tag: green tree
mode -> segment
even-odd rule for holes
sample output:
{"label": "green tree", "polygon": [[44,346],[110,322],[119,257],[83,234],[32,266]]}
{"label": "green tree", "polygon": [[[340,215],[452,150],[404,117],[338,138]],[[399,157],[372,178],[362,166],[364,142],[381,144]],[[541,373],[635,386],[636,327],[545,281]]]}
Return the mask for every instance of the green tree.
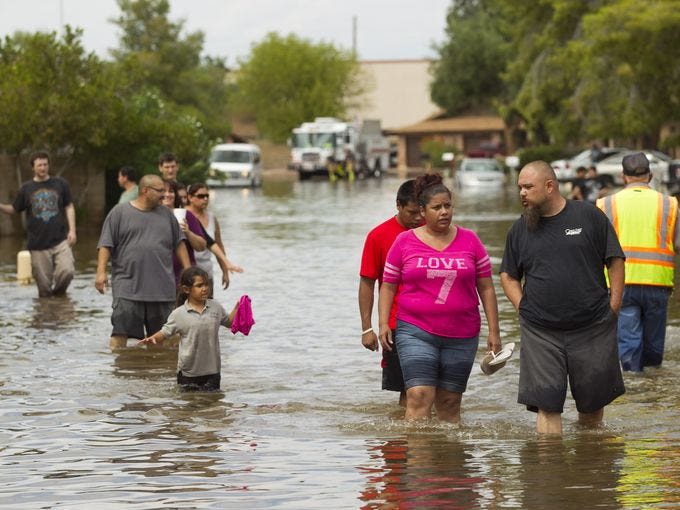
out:
{"label": "green tree", "polygon": [[501,75],[505,68],[509,54],[507,41],[499,26],[500,20],[493,8],[492,3],[479,0],[453,2],[447,15],[446,42],[434,47],[440,56],[432,67],[433,80],[431,86],[431,99],[450,114],[456,114],[468,110],[491,109],[495,100],[506,91]]}
{"label": "green tree", "polygon": [[237,78],[239,98],[245,108],[255,114],[259,131],[264,136],[276,142],[284,141],[290,134],[291,129],[302,122],[321,116],[343,117],[362,91],[358,64],[354,55],[347,51],[340,50],[329,44],[323,43],[316,44],[293,35],[283,37],[271,32],[260,42],[253,46],[247,59],[242,62]]}
{"label": "green tree", "polygon": [[209,142],[198,119],[169,101],[165,101],[151,88],[140,89],[132,72],[122,72],[119,65],[99,60],[95,54],[85,52],[80,41],[82,31],[68,28],[61,39],[54,33],[17,34],[0,41],[0,150],[14,156],[38,148],[69,156],[71,162],[85,162],[101,167],[113,167],[126,163],[148,171],[154,169],[158,154],[171,147],[190,165],[201,160],[207,153]]}
{"label": "green tree", "polygon": [[504,111],[516,113],[524,119],[531,140],[536,144],[563,143],[583,136],[583,120],[575,117],[570,109],[569,99],[578,86],[580,74],[579,68],[582,52],[570,43],[582,35],[582,16],[599,8],[599,2],[576,2],[569,0],[537,0],[519,3],[508,0],[492,0],[497,4],[499,14],[503,20],[503,26],[511,43],[512,53],[503,79],[507,88],[507,100]]}
{"label": "green tree", "polygon": [[111,126],[115,121],[116,103],[120,101],[116,96],[116,81],[108,66],[97,58],[93,53],[87,54],[80,43],[81,31],[67,28],[61,41],[54,33],[16,34],[12,37],[6,37],[0,44],[0,146],[7,154],[16,155],[27,149],[42,147],[71,152],[76,157],[92,157],[106,144]]}
{"label": "green tree", "polygon": [[170,6],[168,0],[117,0],[122,14],[112,21],[121,29],[120,47],[112,51],[114,58],[130,76],[135,77],[138,90],[154,88],[164,101],[173,103],[183,110],[185,114],[197,118],[209,138],[224,138],[229,133],[228,108],[230,88],[226,83],[227,70],[224,59],[202,57],[204,34],[200,31],[184,34],[184,20],[172,21],[168,18]]}
{"label": "green tree", "polygon": [[677,64],[680,54],[680,0],[641,2],[630,0],[617,0],[584,17],[582,37],[572,43],[575,53],[581,54],[579,82],[569,101],[570,109],[577,118],[583,122],[589,135],[602,138],[617,137],[650,146],[657,146],[660,129],[667,122],[680,119],[680,68]]}

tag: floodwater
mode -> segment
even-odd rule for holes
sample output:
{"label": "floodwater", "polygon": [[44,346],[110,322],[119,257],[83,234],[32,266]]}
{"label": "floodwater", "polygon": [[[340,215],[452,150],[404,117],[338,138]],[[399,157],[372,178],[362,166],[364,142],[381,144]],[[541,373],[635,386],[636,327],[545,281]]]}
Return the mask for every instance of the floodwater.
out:
{"label": "floodwater", "polygon": [[[674,296],[670,313],[664,366],[639,376],[625,375],[627,393],[606,409],[606,427],[598,431],[579,430],[573,400],[566,401],[564,437],[543,439],[534,433],[534,416],[516,403],[518,355],[493,376],[484,376],[476,364],[463,400],[462,425],[436,423],[406,424],[394,393],[380,391],[379,356],[362,348],[356,296],[360,253],[366,231],[394,213],[397,178],[353,182],[266,182],[262,190],[218,189],[210,203],[220,220],[230,257],[245,267],[245,274],[233,276],[231,288],[215,295],[228,308],[243,294],[251,295],[256,324],[249,337],[222,332],[222,393],[180,395],[174,384],[175,351],[131,348],[115,354],[108,350],[110,295],[99,295],[93,287],[97,232],[81,232],[76,251],[78,274],[66,299],[39,300],[34,286],[19,286],[13,281],[16,253],[24,239],[0,238],[0,332],[0,508],[52,508],[235,508],[246,509],[459,508],[577,509],[590,508],[676,508],[680,506],[680,421],[678,417],[678,389],[680,378],[680,308]],[[478,231],[498,269],[506,231],[520,210],[513,187],[495,192],[457,192],[455,222]],[[519,341],[516,316],[505,297],[499,297],[503,341]]]}

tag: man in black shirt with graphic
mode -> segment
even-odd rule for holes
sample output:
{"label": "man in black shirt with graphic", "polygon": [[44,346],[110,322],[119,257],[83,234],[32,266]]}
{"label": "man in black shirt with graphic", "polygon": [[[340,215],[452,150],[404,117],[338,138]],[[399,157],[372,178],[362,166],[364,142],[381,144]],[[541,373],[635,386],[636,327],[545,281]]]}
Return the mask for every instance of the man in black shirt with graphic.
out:
{"label": "man in black shirt with graphic", "polygon": [[[561,196],[554,170],[542,160],[526,164],[519,174],[518,185],[524,213],[509,230],[501,267],[501,281],[505,294],[519,312],[521,343],[519,391],[518,401],[537,413],[537,432],[542,433],[562,433],[562,416],[568,380],[579,414],[579,423],[593,427],[601,423],[605,406],[625,392],[618,358],[616,328],[624,284],[624,255],[612,225],[601,211],[584,202],[568,200]],[[611,291],[607,287],[604,271],[607,267]]]}
{"label": "man in black shirt with graphic", "polygon": [[33,180],[23,183],[13,204],[0,204],[0,210],[8,215],[26,211],[27,215],[27,247],[31,254],[32,273],[37,285],[40,297],[58,296],[65,293],[75,273],[73,254],[71,248],[76,243],[76,228],[75,211],[68,183],[62,178],[49,176],[49,154],[41,151],[31,155],[30,161],[34,174]]}

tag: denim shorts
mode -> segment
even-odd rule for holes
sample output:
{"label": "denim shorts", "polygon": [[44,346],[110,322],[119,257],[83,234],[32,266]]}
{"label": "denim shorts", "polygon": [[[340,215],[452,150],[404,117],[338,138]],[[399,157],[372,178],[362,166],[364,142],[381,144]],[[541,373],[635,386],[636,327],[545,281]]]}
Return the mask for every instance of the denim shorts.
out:
{"label": "denim shorts", "polygon": [[444,337],[429,333],[411,324],[398,320],[395,341],[398,347],[398,351],[406,389],[416,386],[430,386],[440,388],[452,392],[461,393],[465,391],[479,344],[479,336],[464,339]]}

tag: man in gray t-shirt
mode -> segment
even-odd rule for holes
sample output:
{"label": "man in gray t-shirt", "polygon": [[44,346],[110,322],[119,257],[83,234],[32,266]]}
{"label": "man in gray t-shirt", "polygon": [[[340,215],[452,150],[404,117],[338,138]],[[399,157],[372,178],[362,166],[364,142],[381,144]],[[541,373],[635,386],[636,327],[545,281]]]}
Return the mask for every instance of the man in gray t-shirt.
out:
{"label": "man in gray t-shirt", "polygon": [[162,179],[155,175],[146,175],[140,180],[138,198],[128,203],[115,206],[106,217],[98,245],[98,259],[95,286],[100,293],[104,293],[108,283],[106,271],[107,262],[111,259],[111,283],[113,299],[111,349],[126,348],[128,337],[141,338],[160,330],[174,306],[176,294],[173,267],[173,252],[185,268],[191,265],[184,241],[184,237],[172,212],[160,204],[164,189]]}

